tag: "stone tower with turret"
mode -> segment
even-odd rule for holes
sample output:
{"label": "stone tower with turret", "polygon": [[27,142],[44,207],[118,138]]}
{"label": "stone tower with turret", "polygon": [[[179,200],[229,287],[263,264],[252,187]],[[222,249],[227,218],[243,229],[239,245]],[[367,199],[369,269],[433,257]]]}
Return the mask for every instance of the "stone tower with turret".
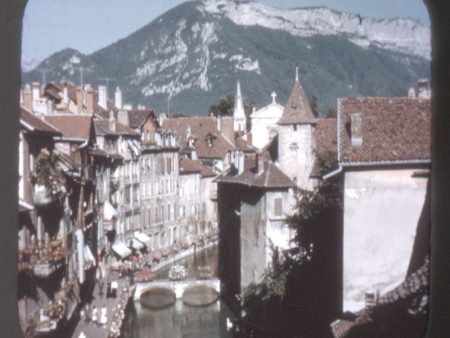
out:
{"label": "stone tower with turret", "polygon": [[282,115],[278,122],[278,164],[281,170],[295,182],[300,189],[311,190],[315,187],[315,180],[310,178],[315,160],[315,128],[316,122],[302,86],[298,78],[298,69],[296,69],[296,77]]}

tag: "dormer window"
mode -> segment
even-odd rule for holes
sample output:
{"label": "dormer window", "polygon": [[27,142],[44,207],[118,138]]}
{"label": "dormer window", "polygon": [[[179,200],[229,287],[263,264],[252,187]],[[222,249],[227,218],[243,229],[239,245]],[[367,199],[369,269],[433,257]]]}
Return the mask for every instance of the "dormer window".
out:
{"label": "dormer window", "polygon": [[361,146],[363,141],[362,132],[362,114],[360,113],[355,113],[351,114],[351,143],[353,147],[357,147]]}
{"label": "dormer window", "polygon": [[208,138],[207,141],[208,147],[212,147],[213,145],[213,143],[212,138]]}

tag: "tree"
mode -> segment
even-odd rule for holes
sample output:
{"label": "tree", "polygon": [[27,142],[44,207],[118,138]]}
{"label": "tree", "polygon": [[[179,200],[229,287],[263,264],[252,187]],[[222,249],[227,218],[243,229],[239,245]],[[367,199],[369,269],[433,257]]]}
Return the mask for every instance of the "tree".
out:
{"label": "tree", "polygon": [[336,118],[337,116],[336,108],[330,108],[328,111],[327,117],[330,118]]}
{"label": "tree", "polygon": [[220,100],[216,103],[211,105],[210,106],[208,110],[210,114],[212,114],[215,116],[230,116],[233,114],[234,104],[235,99],[233,95],[229,95],[225,98]]}
{"label": "tree", "polygon": [[242,319],[240,330],[244,338],[252,335],[264,338],[275,337],[330,337],[329,323],[336,318],[340,310],[340,260],[341,242],[340,238],[341,230],[342,190],[339,181],[322,181],[314,191],[298,191],[296,195],[296,203],[293,214],[287,218],[287,223],[295,232],[291,247],[288,251],[282,252],[274,251],[272,266],[266,272],[261,283],[249,286],[244,299],[244,311],[247,315]]}
{"label": "tree", "polygon": [[316,96],[314,94],[311,99],[310,107],[314,117],[319,117],[318,106],[317,102],[318,100]]}

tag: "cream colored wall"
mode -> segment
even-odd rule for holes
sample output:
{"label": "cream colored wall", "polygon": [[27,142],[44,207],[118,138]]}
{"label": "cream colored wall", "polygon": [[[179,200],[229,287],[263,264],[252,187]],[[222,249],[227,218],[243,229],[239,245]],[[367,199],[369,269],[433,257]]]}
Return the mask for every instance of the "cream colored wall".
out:
{"label": "cream colored wall", "polygon": [[377,289],[381,295],[390,290],[402,282],[405,277],[411,254],[418,220],[424,203],[426,190],[426,179],[412,177],[414,170],[369,170],[356,172],[346,171],[345,176],[344,207],[343,272],[343,281],[344,311],[354,311],[364,306],[364,290]]}

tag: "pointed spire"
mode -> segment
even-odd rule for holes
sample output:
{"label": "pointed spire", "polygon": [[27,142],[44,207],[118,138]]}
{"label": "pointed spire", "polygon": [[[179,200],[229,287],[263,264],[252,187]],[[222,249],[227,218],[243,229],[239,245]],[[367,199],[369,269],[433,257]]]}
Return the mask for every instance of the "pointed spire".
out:
{"label": "pointed spire", "polygon": [[244,119],[245,121],[245,115],[243,101],[241,93],[240,83],[238,79],[237,86],[235,99],[234,110],[233,115],[234,119]]}
{"label": "pointed spire", "polygon": [[315,119],[304,91],[302,86],[298,78],[298,67],[296,67],[296,77],[287,102],[284,109],[283,114],[278,123],[283,125],[290,124],[315,124]]}

